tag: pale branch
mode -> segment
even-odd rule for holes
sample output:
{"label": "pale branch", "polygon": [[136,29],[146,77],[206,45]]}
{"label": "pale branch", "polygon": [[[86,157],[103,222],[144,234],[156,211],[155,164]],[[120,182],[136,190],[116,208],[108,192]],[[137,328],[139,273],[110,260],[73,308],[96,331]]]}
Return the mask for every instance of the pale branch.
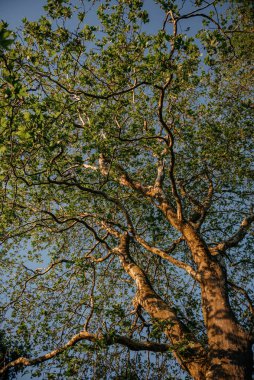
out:
{"label": "pale branch", "polygon": [[90,169],[95,171],[99,169],[96,167],[97,166],[86,164],[85,163],[81,165],[86,169]]}
{"label": "pale branch", "polygon": [[170,54],[168,58],[169,63],[172,58],[175,51],[175,43],[178,31],[177,20],[174,16],[174,15],[171,9],[169,12],[167,12],[165,20],[164,19],[162,30],[165,30],[166,24],[169,18],[169,16],[171,17],[171,21],[173,25],[173,36],[174,38],[172,42],[171,40],[171,49]]}
{"label": "pale branch", "polygon": [[[143,185],[139,182],[132,179],[124,168],[119,164],[115,165],[118,172],[118,176],[117,181],[121,184],[141,193],[146,196],[154,196],[154,191],[151,191],[155,188],[151,186],[145,186]],[[100,171],[102,175],[107,176],[109,172],[109,162],[102,153],[99,159],[99,165]]]}
{"label": "pale branch", "polygon": [[99,156],[99,161],[98,159],[100,173],[104,176],[108,177],[107,176],[109,175],[110,165],[108,161],[102,153]]}
{"label": "pale branch", "polygon": [[[177,216],[174,208],[170,203],[163,191],[161,187],[157,186],[156,179],[154,186],[145,186],[139,182],[132,179],[127,172],[121,165],[117,164],[115,167],[118,171],[118,175],[115,179],[118,183],[122,185],[130,188],[136,191],[141,194],[145,197],[159,202],[155,205],[164,212],[168,220],[175,225],[174,220],[175,222]],[[101,154],[100,161],[100,169],[103,175],[107,176],[109,172],[109,163],[105,157]],[[162,166],[159,165],[157,174],[157,178],[161,183],[163,179],[163,171]],[[126,210],[125,214],[127,222],[129,227],[133,226],[132,225],[130,217]]]}
{"label": "pale branch", "polygon": [[230,248],[236,247],[245,237],[247,234],[251,226],[254,221],[254,215],[253,213],[247,217],[244,218],[237,232],[234,234],[228,239],[221,242],[214,247],[211,247],[210,250],[213,255],[217,255],[218,254],[223,253]]}
{"label": "pale branch", "polygon": [[178,181],[178,185],[179,185],[182,196],[186,198],[190,201],[190,203],[197,207],[199,209],[203,208],[202,207],[202,204],[189,193],[191,192],[187,192],[186,189],[185,185],[182,181]]}
{"label": "pale branch", "polygon": [[205,198],[202,205],[203,205],[204,210],[205,214],[209,209],[211,207],[214,191],[214,187],[212,179],[207,175],[207,177],[209,184],[206,197]]}
{"label": "pale branch", "polygon": [[103,262],[110,258],[112,256],[112,252],[111,250],[108,254],[102,257],[98,258],[97,259],[90,256],[86,256],[86,259],[90,259],[90,261],[94,263],[98,263]]}
{"label": "pale branch", "polygon": [[21,357],[10,362],[4,366],[0,370],[0,375],[6,374],[10,368],[21,366],[30,366],[42,363],[55,357],[59,355],[66,350],[74,346],[79,342],[84,341],[88,341],[93,343],[102,345],[109,346],[116,344],[122,345],[128,348],[133,351],[140,351],[163,352],[167,352],[171,348],[169,344],[165,344],[161,343],[144,341],[139,341],[131,339],[125,336],[110,334],[98,335],[90,333],[84,330],[81,331],[81,332],[75,335],[64,345],[55,349],[48,353],[39,357],[30,359],[31,358]]}
{"label": "pale branch", "polygon": [[[169,252],[150,245],[140,236],[136,234],[135,233],[134,237],[136,240],[138,242],[146,249],[150,252],[160,257],[174,265],[184,270],[190,275],[197,281],[200,282],[200,277],[198,273],[189,265],[169,255]],[[177,243],[173,243],[171,252],[174,250],[177,245]]]}
{"label": "pale branch", "polygon": [[[134,228],[132,228],[131,231],[132,237],[146,249],[150,252],[166,260],[180,268],[183,269],[189,274],[197,281],[200,282],[200,277],[198,273],[189,265],[169,255],[169,253],[172,253],[176,247],[182,240],[182,238],[177,239],[171,246],[169,249],[165,250],[160,249],[156,247],[151,246],[151,245],[135,232]],[[121,238],[122,234],[116,230],[111,226],[109,226],[104,222],[100,223],[109,233],[118,238]],[[113,251],[114,253],[114,248],[106,257],[110,256]]]}
{"label": "pale branch", "polygon": [[162,190],[163,183],[165,176],[165,164],[164,160],[160,160],[158,163],[157,168],[157,176],[154,184],[154,188],[160,188],[158,189]]}
{"label": "pale branch", "polygon": [[114,236],[118,238],[121,238],[121,233],[115,229],[111,226],[109,225],[104,221],[102,221],[101,224],[102,227],[109,233]]}

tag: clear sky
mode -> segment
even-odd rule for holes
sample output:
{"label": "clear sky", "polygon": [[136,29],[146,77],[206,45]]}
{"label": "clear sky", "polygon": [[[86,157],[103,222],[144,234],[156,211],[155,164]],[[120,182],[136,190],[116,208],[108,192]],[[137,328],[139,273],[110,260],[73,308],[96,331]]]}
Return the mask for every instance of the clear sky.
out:
{"label": "clear sky", "polygon": [[[22,26],[22,19],[26,18],[30,21],[37,20],[44,12],[43,6],[47,4],[47,0],[0,0],[0,20],[6,21],[9,25],[10,29],[15,29],[18,27]],[[149,0],[145,0],[145,4],[148,9],[151,10],[151,17],[153,22],[156,21],[161,22],[162,16],[157,6],[154,6],[153,1]],[[91,4],[87,7],[90,8]],[[75,4],[75,0],[73,1]]]}
{"label": "clear sky", "polygon": [[[47,4],[47,0],[0,0],[0,20],[6,21],[9,25],[10,29],[15,29],[18,27],[22,26],[22,19],[26,18],[31,21],[37,20],[44,12],[43,6]],[[159,7],[154,5],[154,1],[148,0],[144,0],[145,8],[149,10],[151,22],[150,27],[151,29],[151,24],[156,25],[160,25],[162,20],[162,14],[159,9]],[[195,18],[188,20],[188,27],[190,27],[194,33],[200,28],[200,20]],[[192,10],[191,2],[190,0],[185,3],[185,6],[183,12],[187,13]]]}
{"label": "clear sky", "polygon": [[14,29],[22,24],[21,20],[25,17],[31,20],[36,20],[40,14],[41,15],[43,11],[42,7],[46,4],[46,0],[0,0],[0,19],[7,21],[10,27],[10,29]]}

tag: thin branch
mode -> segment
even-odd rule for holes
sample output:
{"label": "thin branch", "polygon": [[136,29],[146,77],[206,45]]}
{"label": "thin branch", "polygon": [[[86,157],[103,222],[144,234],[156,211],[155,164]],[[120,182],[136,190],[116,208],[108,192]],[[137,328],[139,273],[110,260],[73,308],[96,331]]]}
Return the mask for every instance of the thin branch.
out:
{"label": "thin branch", "polygon": [[[22,288],[20,292],[16,298],[4,306],[2,309],[5,309],[14,304],[20,299],[25,292],[27,287],[27,284],[31,281],[40,276],[43,276],[56,266],[62,263],[67,263],[74,264],[74,261],[65,259],[61,259],[59,260],[54,262],[50,264],[47,268],[43,269],[44,268],[39,268],[33,271],[34,274],[27,279],[26,279]],[[29,269],[25,267],[27,270],[31,270]]]}
{"label": "thin branch", "polygon": [[[69,94],[74,96],[78,96],[83,95],[89,98],[106,100],[112,98],[112,97],[121,95],[130,92],[143,85],[151,85],[151,83],[145,81],[138,83],[137,83],[130,87],[126,89],[119,91],[112,92],[106,95],[102,95],[94,94],[87,92],[79,88],[76,90],[72,90],[68,88],[60,82],[52,77],[49,73],[42,72],[33,70],[34,74],[36,74],[40,77],[49,79],[52,83],[56,84],[57,86],[61,88]],[[28,65],[27,64],[23,66],[27,66],[29,69],[33,69]]]}
{"label": "thin branch", "polygon": [[186,19],[196,17],[201,17],[206,19],[215,24],[220,31],[225,37],[229,42],[230,46],[233,48],[230,37],[226,34],[218,22],[211,17],[203,13],[191,13],[189,14],[177,17],[176,20],[177,22],[183,19]]}
{"label": "thin branch", "polygon": [[0,369],[0,375],[4,375],[11,368],[19,366],[30,366],[42,363],[55,357],[59,355],[63,352],[69,348],[75,346],[79,342],[85,340],[92,342],[96,344],[104,344],[108,346],[116,344],[120,344],[134,351],[143,351],[162,352],[166,352],[170,349],[170,345],[153,342],[143,341],[139,341],[131,339],[125,336],[111,334],[107,335],[99,336],[88,332],[83,330],[79,333],[75,335],[64,345],[60,347],[55,349],[48,353],[37,358],[31,359],[25,357],[21,357],[8,363]]}
{"label": "thin branch", "polygon": [[[184,184],[182,180],[178,182],[182,196],[187,198],[192,204],[195,208],[195,214],[194,214],[190,216],[190,220],[195,228],[199,228],[204,220],[210,207],[212,203],[213,193],[214,189],[212,180],[211,180],[207,174],[206,175],[207,179],[209,183],[207,194],[203,202],[198,200],[191,195],[190,192],[187,191],[185,187],[185,182]],[[195,216],[196,212],[198,213],[197,217]],[[195,218],[196,220],[193,219]]]}
{"label": "thin branch", "polygon": [[230,286],[231,287],[237,291],[237,292],[242,293],[245,297],[248,303],[250,312],[251,312],[254,317],[254,307],[251,299],[248,294],[246,290],[239,286],[235,284],[231,281],[228,280],[227,282]]}
{"label": "thin branch", "polygon": [[211,247],[210,250],[211,251],[213,255],[224,253],[227,249],[235,247],[244,239],[248,232],[251,226],[254,221],[254,214],[252,214],[245,218],[244,218],[238,231],[228,239],[222,242],[221,242],[214,247]]}
{"label": "thin branch", "polygon": [[93,272],[92,283],[90,299],[90,305],[91,309],[89,314],[84,325],[84,330],[87,331],[89,326],[89,324],[94,312],[94,291],[96,283],[96,274],[94,266],[93,267]]}
{"label": "thin branch", "polygon": [[[200,277],[198,273],[189,265],[181,261],[176,259],[168,254],[169,252],[150,245],[142,237],[135,234],[135,239],[146,249],[150,252],[158,256],[184,270],[193,277],[196,281],[200,281]],[[182,237],[175,242],[173,243],[171,249],[171,253],[175,249],[177,245],[182,239]]]}
{"label": "thin branch", "polygon": [[180,197],[178,193],[175,179],[174,174],[175,160],[175,156],[173,147],[174,143],[174,137],[170,128],[165,121],[163,115],[164,100],[166,88],[170,85],[173,78],[173,77],[172,73],[170,77],[167,81],[164,87],[162,88],[161,88],[159,101],[158,108],[158,114],[159,120],[162,126],[165,130],[167,132],[169,141],[168,142],[168,147],[169,147],[171,162],[170,160],[169,175],[170,179],[172,188],[172,193],[175,199],[177,207],[177,216],[180,222],[181,221],[183,220],[183,214],[182,205]]}

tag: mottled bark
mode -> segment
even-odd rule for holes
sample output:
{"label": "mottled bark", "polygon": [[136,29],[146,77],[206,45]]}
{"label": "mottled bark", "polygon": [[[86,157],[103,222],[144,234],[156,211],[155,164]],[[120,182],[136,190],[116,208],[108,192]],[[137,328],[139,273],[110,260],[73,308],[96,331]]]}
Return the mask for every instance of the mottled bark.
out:
{"label": "mottled bark", "polygon": [[[181,232],[192,254],[193,259],[197,267],[197,277],[200,283],[204,321],[207,329],[208,349],[207,364],[201,363],[202,369],[191,374],[195,380],[201,380],[205,371],[205,379],[210,380],[223,380],[227,379],[250,380],[252,371],[253,362],[253,358],[250,338],[247,332],[239,325],[231,308],[228,295],[226,270],[221,265],[216,256],[212,255],[210,250],[197,230],[188,222],[179,219],[175,211],[166,200],[161,192],[158,197],[159,201],[159,207],[171,225],[180,232]],[[246,233],[246,220],[241,229],[241,236],[238,232],[229,242],[234,241]]]}
{"label": "mottled bark", "polygon": [[182,231],[184,236],[193,256],[193,258],[197,265],[200,278],[201,293],[202,297],[204,319],[207,330],[209,361],[209,366],[206,375],[206,380],[217,380],[234,379],[243,380],[251,379],[252,353],[250,339],[248,335],[238,323],[231,308],[228,297],[227,280],[226,272],[215,256],[211,255],[207,246],[196,230],[188,224],[184,224]]}
{"label": "mottled bark", "polygon": [[151,317],[161,322],[164,327],[164,331],[171,343],[174,354],[184,370],[186,370],[194,379],[205,380],[205,375],[207,359],[207,354],[202,346],[194,337],[188,329],[182,322],[177,315],[176,311],[165,302],[161,298],[154,290],[143,270],[133,261],[128,252],[128,248],[129,238],[127,234],[122,236],[121,242],[116,252],[119,255],[123,268],[136,283],[137,291],[136,300],[137,304],[141,305]]}

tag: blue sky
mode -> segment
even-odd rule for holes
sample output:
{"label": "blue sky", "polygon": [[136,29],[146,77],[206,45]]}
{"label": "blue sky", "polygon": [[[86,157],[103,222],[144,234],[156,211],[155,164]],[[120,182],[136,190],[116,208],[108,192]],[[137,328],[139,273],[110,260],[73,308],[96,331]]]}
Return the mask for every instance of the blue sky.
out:
{"label": "blue sky", "polygon": [[[10,29],[14,30],[18,27],[22,27],[22,19],[26,18],[31,21],[38,19],[44,12],[43,6],[47,4],[47,0],[0,0],[0,20],[6,21],[9,25]],[[154,1],[150,0],[144,0],[145,7],[150,11],[150,17],[153,25],[160,25],[163,18],[163,16],[158,7],[154,5]],[[200,27],[200,18],[192,18],[185,22],[187,26],[191,28],[192,32],[196,32]],[[185,5],[183,13],[187,13],[193,9],[191,5],[192,1],[188,0]],[[91,4],[90,2],[88,8],[90,8]]]}
{"label": "blue sky", "polygon": [[30,20],[36,20],[43,11],[42,7],[46,4],[46,0],[0,0],[0,19],[7,21],[11,29],[15,29],[17,26],[21,26],[22,24],[21,20],[26,17]]}
{"label": "blue sky", "polygon": [[[10,29],[14,30],[18,27],[22,26],[22,19],[26,17],[29,21],[33,21],[39,18],[44,12],[43,6],[47,4],[47,0],[0,0],[0,19],[8,22]],[[153,5],[153,1],[149,0],[145,0],[146,7],[151,10],[151,14],[153,21],[161,22],[162,17],[163,17],[159,10],[158,13],[158,7]],[[88,3],[87,9],[91,7],[91,3]],[[75,2],[75,0],[71,2]]]}

